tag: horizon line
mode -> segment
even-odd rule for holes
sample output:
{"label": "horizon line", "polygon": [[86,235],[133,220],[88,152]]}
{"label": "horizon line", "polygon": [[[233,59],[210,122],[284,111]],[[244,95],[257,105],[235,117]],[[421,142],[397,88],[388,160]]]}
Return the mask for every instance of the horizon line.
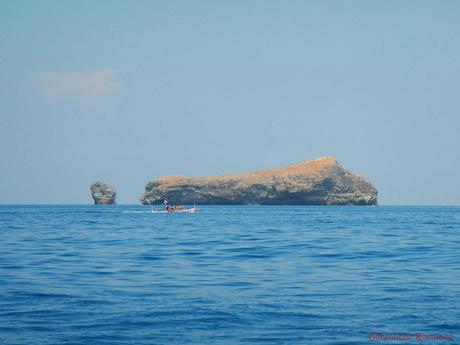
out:
{"label": "horizon line", "polygon": [[[253,204],[197,204],[195,205],[208,206],[273,206],[336,206],[349,207],[347,206],[356,207],[372,207],[381,206],[414,207],[460,207],[460,204],[385,204],[369,205],[317,205],[313,204],[309,205],[303,204],[294,204],[290,205],[282,204],[275,205]],[[153,206],[151,205],[146,205],[138,203],[120,203],[105,205],[96,205],[93,203],[27,203],[1,203],[0,201],[0,206]],[[160,205],[160,203],[152,205]]]}

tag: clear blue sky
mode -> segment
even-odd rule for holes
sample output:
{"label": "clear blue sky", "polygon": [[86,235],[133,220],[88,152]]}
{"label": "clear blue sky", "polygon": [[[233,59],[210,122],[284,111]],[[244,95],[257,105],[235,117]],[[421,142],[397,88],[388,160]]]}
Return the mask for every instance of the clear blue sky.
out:
{"label": "clear blue sky", "polygon": [[280,166],[325,155],[334,156],[345,167],[367,178],[379,189],[381,204],[460,204],[460,1],[71,1],[2,1],[0,8],[0,203],[91,203],[89,184],[96,179],[106,181],[117,187],[120,203],[137,203],[147,180],[164,174],[209,175]]}

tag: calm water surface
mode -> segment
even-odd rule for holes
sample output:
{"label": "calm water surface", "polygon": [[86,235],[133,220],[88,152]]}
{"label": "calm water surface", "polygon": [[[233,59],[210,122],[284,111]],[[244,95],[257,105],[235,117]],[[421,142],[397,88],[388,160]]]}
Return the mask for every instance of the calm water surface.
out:
{"label": "calm water surface", "polygon": [[369,344],[368,332],[447,334],[453,336],[456,344],[460,344],[460,207],[295,207],[259,206],[203,207],[197,214],[153,214],[141,206],[0,206],[0,344],[234,344],[243,343],[268,344]]}

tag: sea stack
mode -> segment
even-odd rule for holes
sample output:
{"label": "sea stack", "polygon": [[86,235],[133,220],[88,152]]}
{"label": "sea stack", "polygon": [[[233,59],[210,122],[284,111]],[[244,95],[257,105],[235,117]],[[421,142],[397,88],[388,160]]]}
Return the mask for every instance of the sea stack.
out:
{"label": "sea stack", "polygon": [[218,176],[200,177],[172,176],[161,177],[147,183],[144,193],[140,199],[141,204],[154,204],[162,201],[165,196],[173,203],[190,204],[243,205],[248,204],[273,205],[376,205],[378,192],[374,186],[364,178],[357,175],[345,169],[332,157],[322,157],[317,159],[290,165],[282,168],[261,170],[253,172]]}
{"label": "sea stack", "polygon": [[116,191],[113,187],[108,184],[98,181],[91,184],[90,188],[95,205],[111,205],[116,203]]}

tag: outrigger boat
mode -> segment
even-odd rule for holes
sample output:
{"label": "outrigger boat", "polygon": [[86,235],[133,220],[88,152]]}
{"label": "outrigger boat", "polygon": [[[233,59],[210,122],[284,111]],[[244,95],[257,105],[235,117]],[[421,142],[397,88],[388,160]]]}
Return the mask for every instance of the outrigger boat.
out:
{"label": "outrigger boat", "polygon": [[155,213],[194,213],[198,211],[194,204],[193,208],[183,209],[177,209],[171,208],[167,210],[163,209],[164,210],[157,209],[153,209],[153,205],[150,212]]}
{"label": "outrigger boat", "polygon": [[154,213],[193,213],[197,212],[198,209],[196,208],[189,208],[191,209],[187,209],[169,210],[158,210],[152,209],[151,212]]}

